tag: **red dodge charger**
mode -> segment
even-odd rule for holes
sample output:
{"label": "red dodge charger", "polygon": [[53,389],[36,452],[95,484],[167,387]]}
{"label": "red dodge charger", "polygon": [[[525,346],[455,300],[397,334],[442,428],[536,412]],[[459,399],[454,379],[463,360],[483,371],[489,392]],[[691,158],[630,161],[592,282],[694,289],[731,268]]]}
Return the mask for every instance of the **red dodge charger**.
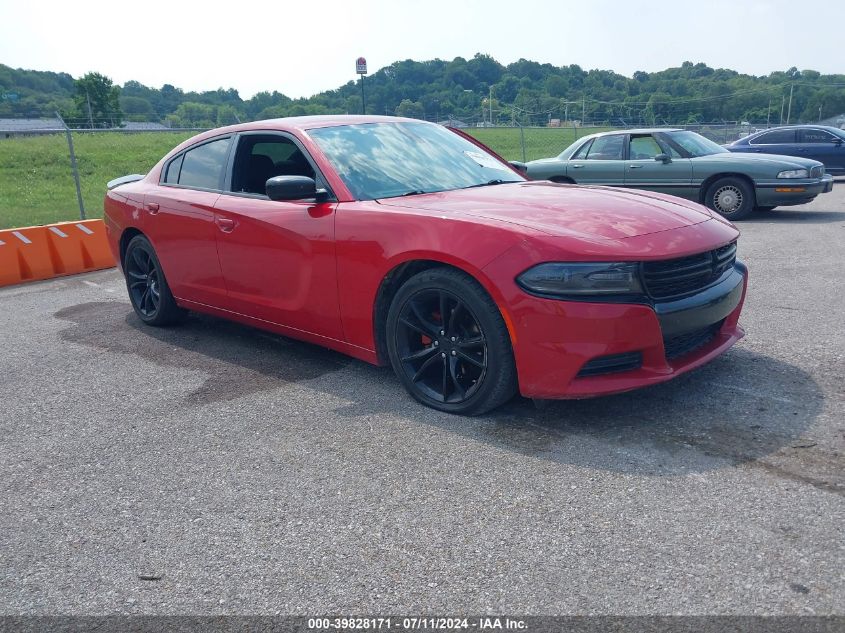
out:
{"label": "red dodge charger", "polygon": [[163,158],[146,176],[130,176],[111,181],[105,200],[105,217],[111,248],[125,275],[132,306],[142,322],[157,327],[178,322],[188,309],[212,314],[334,349],[370,363],[391,365],[411,396],[429,406],[452,413],[479,414],[504,403],[517,392],[536,399],[592,397],[664,382],[713,359],[744,335],[738,321],[746,290],[747,270],[736,258],[737,229],[699,204],[655,193],[527,181],[515,167],[467,135],[434,124],[399,118],[363,116],[322,116],[261,121],[213,130],[188,139]]}

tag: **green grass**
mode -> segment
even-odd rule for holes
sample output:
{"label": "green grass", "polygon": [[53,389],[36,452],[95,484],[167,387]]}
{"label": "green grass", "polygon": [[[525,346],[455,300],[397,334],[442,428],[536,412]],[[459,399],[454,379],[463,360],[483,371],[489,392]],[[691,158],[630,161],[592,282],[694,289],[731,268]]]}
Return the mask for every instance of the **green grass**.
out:
{"label": "green grass", "polygon": [[[31,137],[0,139],[0,229],[79,219],[79,215],[66,138],[60,134]],[[146,173],[162,156],[193,133],[74,133],[74,142],[87,218],[102,217],[102,203],[106,183],[113,178],[133,173]],[[598,128],[526,128],[524,132],[526,149],[525,160],[556,156],[577,138],[603,129]],[[520,128],[469,128],[468,132],[508,160],[523,160]]]}
{"label": "green grass", "polygon": [[586,135],[608,130],[612,128],[524,128],[525,146],[525,153],[523,157],[521,134],[520,128],[468,128],[464,130],[508,160],[527,161],[556,156],[577,139]]}
{"label": "green grass", "polygon": [[[0,139],[0,229],[43,224],[80,218],[66,139],[64,134]],[[110,179],[132,173],[146,173],[164,154],[192,133],[75,133],[73,137],[86,213],[89,218],[102,217],[105,186]]]}

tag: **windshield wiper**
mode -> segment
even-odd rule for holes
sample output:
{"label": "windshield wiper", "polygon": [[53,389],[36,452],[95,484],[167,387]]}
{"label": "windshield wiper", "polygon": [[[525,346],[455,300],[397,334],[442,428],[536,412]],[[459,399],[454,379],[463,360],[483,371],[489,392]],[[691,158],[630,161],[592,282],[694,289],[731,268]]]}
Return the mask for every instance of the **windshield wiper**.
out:
{"label": "windshield wiper", "polygon": [[502,179],[493,179],[484,183],[480,183],[464,187],[464,189],[469,188],[474,188],[487,186],[503,184],[507,182],[519,182],[517,181],[506,181]]}
{"label": "windshield wiper", "polygon": [[401,194],[400,198],[401,197],[416,195],[425,194],[426,192],[422,190],[414,190]]}

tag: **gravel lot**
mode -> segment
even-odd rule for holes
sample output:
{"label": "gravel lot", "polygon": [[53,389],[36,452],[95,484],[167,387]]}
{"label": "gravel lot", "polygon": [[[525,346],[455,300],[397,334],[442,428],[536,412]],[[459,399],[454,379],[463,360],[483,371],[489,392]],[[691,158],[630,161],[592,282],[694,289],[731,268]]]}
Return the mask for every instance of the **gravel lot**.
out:
{"label": "gravel lot", "polygon": [[391,373],[321,349],[214,319],[194,316],[184,326],[166,330],[145,329],[132,314],[119,273],[110,271],[0,290],[0,614],[352,613],[683,614],[845,614],[845,280],[845,181],[810,205],[757,215],[742,224],[741,254],[753,275],[743,320],[749,335],[733,350],[699,371],[657,388],[593,401],[555,403],[543,410],[519,399],[492,415],[471,419],[443,415],[411,402]]}

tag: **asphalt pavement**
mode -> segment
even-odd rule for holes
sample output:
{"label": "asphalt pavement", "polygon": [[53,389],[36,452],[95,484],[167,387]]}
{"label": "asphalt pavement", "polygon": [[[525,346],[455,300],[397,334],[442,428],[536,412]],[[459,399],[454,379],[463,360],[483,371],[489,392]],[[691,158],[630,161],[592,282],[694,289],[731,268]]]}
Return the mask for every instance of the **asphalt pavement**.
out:
{"label": "asphalt pavement", "polygon": [[326,350],[201,315],[174,329],[144,328],[131,311],[120,274],[113,270],[0,290],[0,614],[357,614],[368,613],[663,614],[844,614],[845,603],[845,181],[805,207],[760,213],[741,223],[740,253],[752,275],[743,321],[748,334],[733,350],[699,370],[662,386],[604,399],[555,403],[543,410],[520,398],[484,418],[462,418],[434,412],[411,401],[392,373]]}

